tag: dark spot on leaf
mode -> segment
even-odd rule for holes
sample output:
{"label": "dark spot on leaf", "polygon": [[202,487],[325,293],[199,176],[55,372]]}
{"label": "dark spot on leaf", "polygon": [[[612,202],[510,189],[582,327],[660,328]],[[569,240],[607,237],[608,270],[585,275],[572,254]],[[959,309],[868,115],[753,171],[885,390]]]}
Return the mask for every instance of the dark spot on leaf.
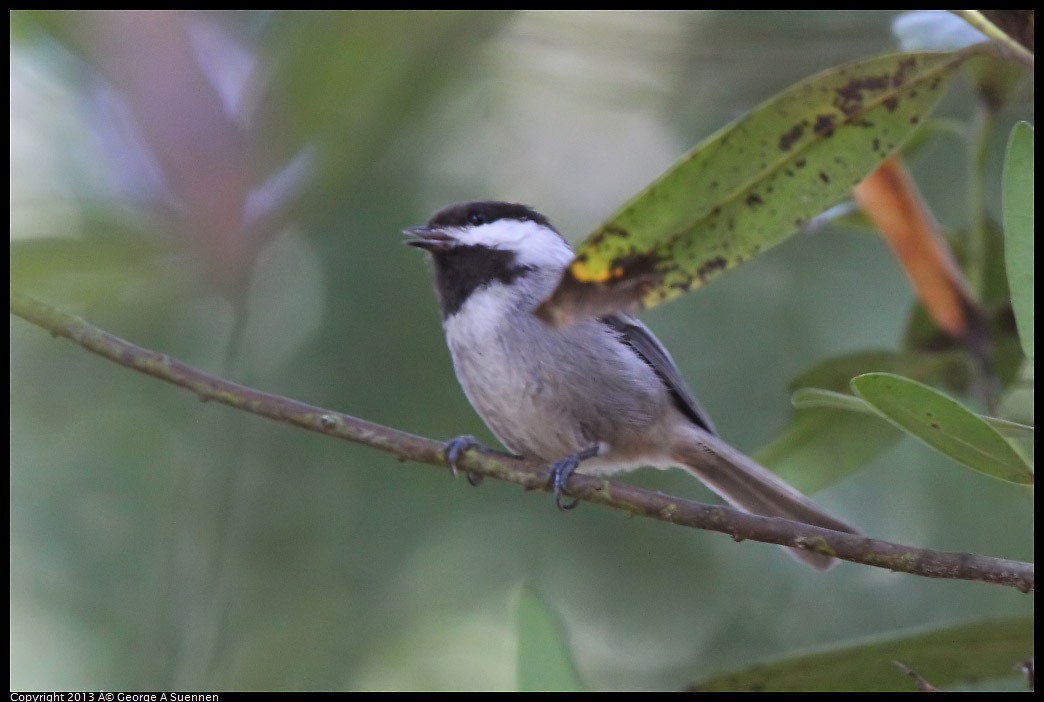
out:
{"label": "dark spot on leaf", "polygon": [[887,108],[889,112],[894,112],[898,106],[899,102],[898,98],[893,96],[888,98],[884,100],[883,105]]}
{"label": "dark spot on leaf", "polygon": [[718,187],[718,181],[714,180],[715,181],[711,181],[710,186],[712,189]]}
{"label": "dark spot on leaf", "polygon": [[934,422],[930,423],[930,426],[935,429],[939,429],[941,428],[939,424]]}
{"label": "dark spot on leaf", "polygon": [[779,149],[783,151],[789,151],[793,145],[803,134],[803,129],[800,125],[796,125],[780,137],[779,144]]}
{"label": "dark spot on leaf", "polygon": [[697,270],[696,274],[701,282],[705,282],[708,277],[717,271],[724,269],[727,265],[727,261],[722,256],[716,256],[701,265]]}
{"label": "dark spot on leaf", "polygon": [[727,222],[727,228],[729,231],[733,231],[735,227],[734,219],[730,218]]}
{"label": "dark spot on leaf", "polygon": [[818,175],[821,180],[825,183],[829,183],[830,181],[829,175],[826,172],[820,171]]}
{"label": "dark spot on leaf", "polygon": [[910,123],[915,125],[919,123],[919,116],[917,115],[913,115],[910,119]]}
{"label": "dark spot on leaf", "polygon": [[803,227],[807,223],[807,218],[803,217],[799,217],[794,220],[794,225],[799,228]]}
{"label": "dark spot on leaf", "polygon": [[798,168],[803,168],[806,164],[807,162],[805,158],[801,158],[795,161],[795,166]]}
{"label": "dark spot on leaf", "polygon": [[929,89],[933,90],[937,90],[939,87],[941,82],[941,78],[937,76],[932,81],[929,85]]}
{"label": "dark spot on leaf", "polygon": [[827,114],[817,115],[815,124],[813,126],[813,131],[818,135],[825,137],[829,137],[833,134],[835,127],[834,123],[836,118],[832,115]]}
{"label": "dark spot on leaf", "polygon": [[759,205],[764,204],[763,201],[757,193],[752,193],[746,197],[745,202],[750,208],[755,208]]}
{"label": "dark spot on leaf", "polygon": [[789,169],[785,169],[784,172],[788,177],[793,177],[795,172]]}
{"label": "dark spot on leaf", "polygon": [[720,206],[716,206],[711,210],[710,215],[712,216],[716,216],[720,215],[721,211],[721,207]]}
{"label": "dark spot on leaf", "polygon": [[852,78],[846,85],[836,89],[837,97],[835,104],[847,117],[857,113],[863,106],[864,99],[863,91],[879,91],[887,88],[891,82],[888,75]]}
{"label": "dark spot on leaf", "polygon": [[918,92],[915,90],[910,92],[910,98],[915,98],[918,96]]}
{"label": "dark spot on leaf", "polygon": [[880,141],[879,139],[875,137],[872,142],[872,150],[876,152],[880,150]]}
{"label": "dark spot on leaf", "polygon": [[893,86],[897,87],[902,86],[906,79],[906,74],[916,66],[916,59],[912,57],[908,57],[900,62],[892,81]]}
{"label": "dark spot on leaf", "polygon": [[866,128],[870,128],[874,127],[874,123],[864,118],[860,118],[849,123],[855,126]]}

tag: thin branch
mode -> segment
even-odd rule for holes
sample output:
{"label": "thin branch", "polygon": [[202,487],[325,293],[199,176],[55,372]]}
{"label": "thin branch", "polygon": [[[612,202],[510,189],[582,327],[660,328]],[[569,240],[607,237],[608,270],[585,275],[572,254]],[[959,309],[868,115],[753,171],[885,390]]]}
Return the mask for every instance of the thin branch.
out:
{"label": "thin branch", "polygon": [[964,19],[994,42],[1003,56],[1021,62],[1030,68],[1034,68],[1034,54],[995,24],[980,11],[974,10],[951,10],[956,14]]}
{"label": "thin branch", "polygon": [[938,688],[930,683],[918,673],[904,663],[898,660],[894,660],[893,664],[897,666],[902,672],[913,679],[917,690],[921,692],[939,692]]}
{"label": "thin branch", "polygon": [[[782,519],[748,514],[722,505],[709,505],[650,491],[598,477],[573,474],[565,492],[580,499],[675,524],[728,534],[738,541],[747,539],[802,549],[858,563],[928,577],[968,580],[1005,585],[1027,592],[1034,590],[1033,564],[979,555],[921,549],[831,530]],[[443,443],[244,386],[208,374],[161,353],[142,348],[25,295],[11,291],[11,313],[112,361],[190,390],[203,401],[216,401],[251,413],[389,452],[402,459],[446,467]],[[547,468],[492,452],[471,449],[462,455],[457,465],[470,473],[511,482],[531,490],[549,490]]]}

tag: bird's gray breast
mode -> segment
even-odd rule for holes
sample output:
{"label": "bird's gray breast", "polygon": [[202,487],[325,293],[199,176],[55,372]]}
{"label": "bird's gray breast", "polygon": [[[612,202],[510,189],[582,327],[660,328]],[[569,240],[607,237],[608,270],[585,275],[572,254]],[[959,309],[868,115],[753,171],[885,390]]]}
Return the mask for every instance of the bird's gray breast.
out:
{"label": "bird's gray breast", "polygon": [[606,325],[593,320],[560,330],[551,329],[530,313],[535,300],[520,300],[510,287],[495,283],[470,296],[458,313],[443,321],[457,376],[470,402],[494,434],[514,453],[551,462],[600,442],[612,446],[640,435],[671,406],[667,392],[655,372]]}

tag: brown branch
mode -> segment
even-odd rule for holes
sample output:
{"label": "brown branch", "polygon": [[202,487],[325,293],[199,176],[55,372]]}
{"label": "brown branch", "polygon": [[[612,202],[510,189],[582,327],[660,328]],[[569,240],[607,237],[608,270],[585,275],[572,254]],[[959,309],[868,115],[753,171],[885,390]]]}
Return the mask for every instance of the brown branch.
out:
{"label": "brown branch", "polygon": [[[565,492],[580,499],[675,524],[728,534],[738,541],[747,539],[803,549],[858,563],[928,577],[970,580],[1005,585],[1027,592],[1034,590],[1033,564],[979,555],[921,549],[830,530],[783,519],[758,516],[719,505],[709,505],[650,491],[598,477],[573,474]],[[190,390],[204,401],[212,400],[268,418],[386,451],[403,460],[446,466],[442,443],[244,386],[208,374],[161,353],[140,347],[13,290],[10,297],[12,313],[111,361]],[[548,490],[547,468],[500,454],[472,449],[463,455],[457,465],[470,473],[511,482],[531,490]]]}
{"label": "brown branch", "polygon": [[913,679],[917,690],[921,692],[939,692],[938,688],[930,683],[918,673],[904,663],[898,660],[894,660],[893,664],[897,666],[902,672]]}

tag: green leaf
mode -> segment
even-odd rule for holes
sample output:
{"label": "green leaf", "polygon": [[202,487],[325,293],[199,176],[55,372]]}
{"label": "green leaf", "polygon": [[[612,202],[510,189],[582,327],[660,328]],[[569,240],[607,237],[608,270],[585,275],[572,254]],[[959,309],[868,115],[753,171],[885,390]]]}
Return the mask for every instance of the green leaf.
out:
{"label": "green leaf", "polygon": [[[794,378],[788,386],[799,393],[804,385],[820,389],[844,392],[844,398],[831,398],[839,403],[818,402],[811,396],[798,396],[797,410],[785,428],[753,456],[804,493],[812,493],[844,479],[857,471],[897,441],[902,435],[878,416],[864,401],[849,394],[851,377],[873,371],[891,371],[961,389],[967,385],[967,363],[961,351],[930,353],[917,351],[867,350],[831,357],[815,364]],[[857,409],[855,402],[876,416],[858,415],[846,410]]]}
{"label": "green leaf", "polygon": [[968,52],[938,53],[921,52],[882,56],[835,67],[795,85],[704,141],[618,211],[586,240],[553,296],[538,311],[547,320],[561,325],[586,315],[595,315],[638,304],[649,307],[696,287],[785,239],[816,215],[849,195],[850,189],[897,149],[928,115]]}
{"label": "green leaf", "polygon": [[579,677],[561,619],[546,601],[528,588],[523,588],[517,611],[518,637],[518,690],[523,692],[544,691],[582,691],[586,689]]}
{"label": "green leaf", "polygon": [[1000,433],[976,414],[935,389],[913,380],[889,373],[869,373],[852,379],[853,391],[869,403],[892,424],[960,463],[990,476],[1020,484],[1033,484],[1033,473],[1021,456],[1007,443]]}
{"label": "green leaf", "polygon": [[816,388],[800,388],[792,393],[791,404],[796,409],[823,408],[829,408],[853,411],[874,416],[878,416],[872,406],[864,400],[849,394]]}
{"label": "green leaf", "polygon": [[902,434],[878,418],[837,409],[810,409],[797,412],[783,430],[767,444],[752,455],[755,460],[773,471],[789,484],[805,494],[810,494],[842,480],[857,471],[896,442]]}
{"label": "green leaf", "polygon": [[1014,127],[1008,142],[1003,174],[1003,213],[1006,249],[1006,266],[1012,301],[1021,342],[1027,358],[1034,359],[1034,267],[1034,128],[1027,123],[1021,122]]}
{"label": "green leaf", "polygon": [[921,629],[886,637],[877,637],[846,646],[833,648],[750,667],[703,681],[693,686],[695,691],[879,691],[914,691],[914,683],[893,665],[894,660],[900,660],[937,687],[952,686],[965,682],[1011,675],[1014,665],[1032,655],[1034,644],[1034,624],[1032,616],[972,623],[948,628]]}
{"label": "green leaf", "polygon": [[[852,411],[875,416],[881,416],[873,406],[861,398],[849,394],[817,388],[800,388],[792,393],[791,404],[796,409],[828,408]],[[1034,434],[1034,427],[1021,423],[1001,418],[982,415],[977,415],[1004,436],[1033,438]]]}

